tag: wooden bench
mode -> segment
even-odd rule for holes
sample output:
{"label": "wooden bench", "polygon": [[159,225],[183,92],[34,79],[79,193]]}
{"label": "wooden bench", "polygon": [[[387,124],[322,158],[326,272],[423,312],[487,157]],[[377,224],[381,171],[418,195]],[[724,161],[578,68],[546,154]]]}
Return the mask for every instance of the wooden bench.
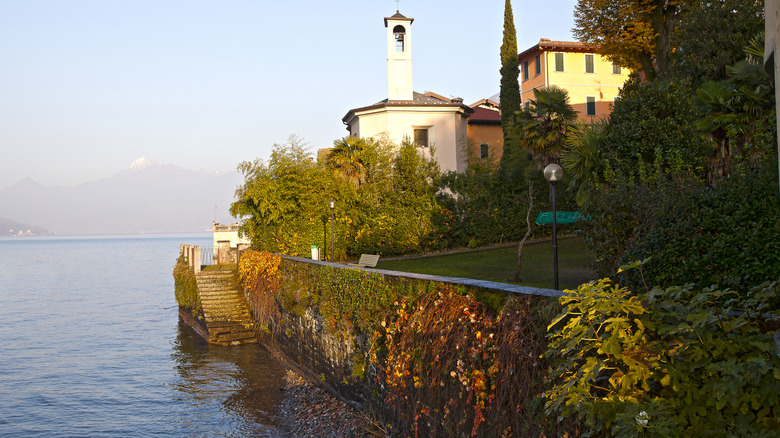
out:
{"label": "wooden bench", "polygon": [[379,255],[366,254],[362,254],[358,262],[356,263],[348,263],[352,266],[367,267],[375,267],[380,257]]}

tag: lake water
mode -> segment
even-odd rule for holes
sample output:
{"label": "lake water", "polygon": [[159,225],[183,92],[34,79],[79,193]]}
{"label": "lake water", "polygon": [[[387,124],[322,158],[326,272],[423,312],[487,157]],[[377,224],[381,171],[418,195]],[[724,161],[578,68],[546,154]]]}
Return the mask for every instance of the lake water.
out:
{"label": "lake water", "polygon": [[226,347],[209,346],[187,326],[179,323],[171,272],[181,243],[212,246],[211,233],[187,235],[0,238],[0,419],[0,436],[247,436],[278,437],[276,408],[281,401],[285,369],[257,345]]}

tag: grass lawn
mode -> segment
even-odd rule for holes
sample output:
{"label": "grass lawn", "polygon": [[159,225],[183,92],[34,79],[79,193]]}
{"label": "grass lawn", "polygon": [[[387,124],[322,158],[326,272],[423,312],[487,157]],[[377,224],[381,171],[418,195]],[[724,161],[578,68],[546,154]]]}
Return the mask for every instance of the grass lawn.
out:
{"label": "grass lawn", "polygon": [[[379,261],[376,268],[454,277],[459,277],[513,283],[514,274],[517,264],[517,246],[424,258],[392,261]],[[592,256],[587,250],[581,239],[577,237],[558,238],[559,285],[560,289],[571,289],[596,278],[590,267]],[[522,278],[521,285],[553,289],[553,257],[551,240],[525,244],[523,251]]]}

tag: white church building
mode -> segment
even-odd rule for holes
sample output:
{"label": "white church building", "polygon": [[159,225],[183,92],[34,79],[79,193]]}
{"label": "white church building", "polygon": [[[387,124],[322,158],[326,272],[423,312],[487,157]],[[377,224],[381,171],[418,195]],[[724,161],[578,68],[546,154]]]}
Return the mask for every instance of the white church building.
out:
{"label": "white church building", "polygon": [[385,134],[398,145],[406,137],[413,141],[425,154],[434,151],[434,156],[443,171],[450,170],[460,172],[465,170],[467,162],[467,118],[474,111],[459,98],[449,99],[431,92],[421,94],[413,91],[412,84],[412,45],[411,26],[414,19],[405,17],[397,11],[395,15],[383,19],[387,32],[387,48],[388,98],[368,106],[352,109],[341,119],[346,126],[350,135],[366,138],[379,136]]}

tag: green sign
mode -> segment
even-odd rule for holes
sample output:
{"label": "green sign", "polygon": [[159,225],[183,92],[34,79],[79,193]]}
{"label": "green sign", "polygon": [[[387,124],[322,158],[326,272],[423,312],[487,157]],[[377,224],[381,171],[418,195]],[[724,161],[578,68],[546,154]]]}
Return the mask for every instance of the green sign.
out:
{"label": "green sign", "polygon": [[[585,219],[583,215],[579,212],[556,211],[556,222],[559,224],[567,224],[577,222]],[[552,212],[540,212],[536,219],[536,224],[542,225],[543,224],[552,224],[553,220]]]}

